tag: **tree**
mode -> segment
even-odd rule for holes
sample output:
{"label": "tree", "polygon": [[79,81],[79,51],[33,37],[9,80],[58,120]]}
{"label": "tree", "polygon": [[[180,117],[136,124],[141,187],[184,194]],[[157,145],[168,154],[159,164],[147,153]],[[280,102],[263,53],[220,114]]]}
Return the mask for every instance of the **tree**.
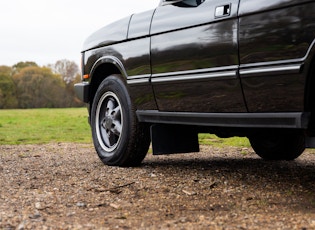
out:
{"label": "tree", "polygon": [[11,67],[5,66],[0,66],[0,109],[21,108],[49,108],[72,107],[79,107],[85,104],[76,98],[74,90],[74,83],[80,82],[81,78],[78,72],[78,66],[73,62],[65,60],[60,60],[54,66],[54,71],[48,67],[40,67],[34,62],[20,62]]}
{"label": "tree", "polygon": [[13,75],[18,73],[21,69],[28,67],[38,67],[38,66],[35,62],[29,61],[25,61],[27,62],[19,62],[16,64],[12,66],[12,73]]}
{"label": "tree", "polygon": [[79,74],[77,74],[75,78],[71,84],[67,84],[66,86],[66,90],[68,95],[68,98],[71,98],[71,100],[68,105],[70,107],[79,107],[84,106],[84,103],[80,100],[77,97],[74,88],[74,84],[81,82],[81,75]]}
{"label": "tree", "polygon": [[16,87],[11,77],[11,73],[12,71],[11,67],[5,66],[0,66],[0,109],[9,109],[16,108],[18,104],[16,96]]}
{"label": "tree", "polygon": [[75,62],[64,59],[58,61],[53,65],[49,65],[49,66],[53,71],[56,74],[60,74],[60,75],[65,83],[67,84],[71,84],[75,79],[76,78],[78,73],[79,73],[79,68],[77,64]]}
{"label": "tree", "polygon": [[67,107],[80,107],[84,105],[84,103],[82,102],[76,97],[74,89],[74,84],[80,82],[81,80],[81,76],[79,72],[79,68],[77,64],[75,62],[64,59],[58,61],[54,64],[48,66],[50,67],[55,74],[59,74],[64,82],[65,86],[66,94],[64,102],[65,103]]}
{"label": "tree", "polygon": [[59,75],[52,73],[51,69],[45,67],[32,66],[21,69],[18,73],[13,76],[13,79],[16,84],[17,90],[17,96],[19,104],[19,108],[44,108],[65,107],[65,87]]}

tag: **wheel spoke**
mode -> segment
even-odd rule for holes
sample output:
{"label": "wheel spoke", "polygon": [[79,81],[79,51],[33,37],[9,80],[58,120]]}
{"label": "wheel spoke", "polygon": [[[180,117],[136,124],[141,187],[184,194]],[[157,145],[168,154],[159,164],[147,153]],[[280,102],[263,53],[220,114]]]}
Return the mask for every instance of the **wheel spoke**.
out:
{"label": "wheel spoke", "polygon": [[120,121],[114,121],[113,124],[113,128],[112,126],[111,133],[112,131],[115,135],[120,136],[122,129],[122,127]]}
{"label": "wheel spoke", "polygon": [[109,99],[107,103],[107,109],[113,110],[113,109],[115,105],[114,106],[114,101],[111,99]]}
{"label": "wheel spoke", "polygon": [[114,103],[115,102],[111,99],[109,99],[107,103],[106,110],[106,111],[105,115],[108,116],[111,114],[112,114],[112,112],[115,106]]}
{"label": "wheel spoke", "polygon": [[102,138],[106,146],[111,147],[110,138],[110,134],[102,125],[101,129],[101,133],[103,138]]}
{"label": "wheel spoke", "polygon": [[117,106],[114,110],[113,108],[112,115],[115,120],[121,119],[120,118],[121,114],[121,110],[120,106]]}

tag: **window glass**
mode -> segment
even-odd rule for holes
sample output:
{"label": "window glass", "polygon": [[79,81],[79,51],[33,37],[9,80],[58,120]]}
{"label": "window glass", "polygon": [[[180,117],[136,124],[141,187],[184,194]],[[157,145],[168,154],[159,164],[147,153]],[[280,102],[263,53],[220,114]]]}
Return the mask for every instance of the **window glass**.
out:
{"label": "window glass", "polygon": [[206,0],[183,0],[183,1],[176,3],[173,5],[180,7],[196,7],[203,3]]}

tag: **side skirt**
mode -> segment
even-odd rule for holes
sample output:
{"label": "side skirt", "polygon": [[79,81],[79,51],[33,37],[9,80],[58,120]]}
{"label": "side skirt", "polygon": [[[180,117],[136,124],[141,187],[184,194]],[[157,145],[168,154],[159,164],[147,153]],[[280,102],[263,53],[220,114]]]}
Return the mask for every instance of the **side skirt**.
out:
{"label": "side skirt", "polygon": [[188,125],[197,126],[218,127],[251,128],[272,128],[303,129],[307,129],[310,117],[310,113],[304,112],[273,113],[201,113],[179,112],[162,112],[155,110],[137,110],[137,116],[139,121],[144,122],[156,124],[167,124]]}

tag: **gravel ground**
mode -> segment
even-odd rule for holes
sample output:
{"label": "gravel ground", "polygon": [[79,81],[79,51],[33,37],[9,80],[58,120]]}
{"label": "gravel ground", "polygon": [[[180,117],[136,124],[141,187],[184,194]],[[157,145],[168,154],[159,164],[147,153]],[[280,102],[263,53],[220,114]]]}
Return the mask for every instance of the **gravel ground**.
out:
{"label": "gravel ground", "polygon": [[258,158],[251,149],[230,147],[224,148],[216,148],[208,146],[201,146],[201,152],[183,155],[157,156],[148,155],[140,168],[121,168],[104,166],[98,158],[92,145],[72,144],[58,143],[60,144],[5,146],[0,146],[0,229],[198,229],[315,229],[315,154],[307,150],[298,160],[291,162],[267,162]]}

